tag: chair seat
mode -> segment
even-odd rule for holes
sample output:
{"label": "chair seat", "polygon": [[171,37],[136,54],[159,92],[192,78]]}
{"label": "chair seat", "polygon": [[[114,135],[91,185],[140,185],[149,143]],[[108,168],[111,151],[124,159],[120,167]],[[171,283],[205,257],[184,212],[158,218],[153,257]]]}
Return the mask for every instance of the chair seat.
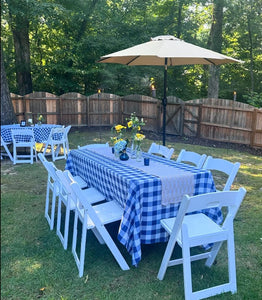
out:
{"label": "chair seat", "polygon": [[[102,224],[108,224],[117,221],[121,220],[123,213],[123,209],[114,201],[111,201],[104,203],[93,206],[94,210],[96,213]],[[95,227],[94,223],[93,222],[89,216],[88,215],[87,222],[87,229],[90,229]],[[82,219],[84,218],[84,209],[80,209],[80,211]]]}
{"label": "chair seat", "polygon": [[105,200],[105,196],[96,189],[91,187],[91,188],[84,189],[83,191],[83,195],[88,199],[89,203],[93,204],[101,201]]}
{"label": "chair seat", "polygon": [[88,186],[86,182],[79,176],[73,176],[73,178],[79,185],[81,189],[87,188]]}
{"label": "chair seat", "polygon": [[[196,245],[201,245],[202,243],[199,237],[208,236],[212,236],[212,234],[218,234],[219,232],[223,233],[223,229],[217,224],[209,218],[209,217],[202,213],[198,213],[198,214],[187,215],[184,217],[183,224],[186,224],[188,229],[188,238],[191,239],[197,238],[197,242],[198,241]],[[165,219],[161,220],[161,224],[166,230],[169,234],[171,234],[176,218],[168,218],[170,219]],[[177,241],[180,245],[182,244],[181,235],[181,231],[179,231],[177,239]]]}

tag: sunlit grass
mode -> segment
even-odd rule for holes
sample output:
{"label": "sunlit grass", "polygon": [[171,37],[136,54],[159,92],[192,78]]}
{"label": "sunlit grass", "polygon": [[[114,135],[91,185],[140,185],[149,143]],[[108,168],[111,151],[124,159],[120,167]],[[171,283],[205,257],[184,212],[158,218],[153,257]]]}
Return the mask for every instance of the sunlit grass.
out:
{"label": "sunlit grass", "polygon": [[[45,196],[47,174],[41,163],[12,165],[9,161],[4,161],[1,166],[1,299],[64,299],[68,300],[75,299],[106,300],[125,299],[184,299],[183,275],[182,266],[169,268],[163,281],[157,280],[157,275],[166,244],[162,243],[154,245],[142,245],[142,260],[137,269],[131,266],[131,258],[124,247],[117,242],[118,247],[131,267],[130,271],[122,271],[107,248],[99,244],[92,232],[88,233],[86,258],[84,276],[80,280],[70,247],[72,237],[70,233],[69,249],[65,252],[54,230],[50,231],[44,216]],[[175,151],[172,159],[176,159],[181,149],[185,148],[201,153],[240,162],[241,166],[232,188],[237,189],[243,185],[247,190],[247,194],[235,219],[235,237],[238,292],[234,295],[227,293],[211,299],[262,299],[262,289],[261,285],[262,271],[262,220],[261,216],[262,208],[262,158],[257,156],[229,149],[177,143],[173,142],[167,141],[168,147],[174,147]],[[210,283],[224,282],[227,269],[225,252],[221,251],[217,259],[217,264],[209,270],[204,265],[203,260],[192,264],[194,276],[194,287],[199,288]],[[100,129],[96,131],[82,131],[69,133],[70,149],[90,143],[103,143],[109,141],[111,131]],[[146,139],[142,146],[143,150],[147,151],[152,141]],[[59,168],[63,169],[65,165],[65,160],[60,160],[55,163]],[[114,237],[117,232],[117,226],[110,226],[109,229]],[[153,141],[161,143],[161,139]],[[180,253],[177,248],[176,254]]]}

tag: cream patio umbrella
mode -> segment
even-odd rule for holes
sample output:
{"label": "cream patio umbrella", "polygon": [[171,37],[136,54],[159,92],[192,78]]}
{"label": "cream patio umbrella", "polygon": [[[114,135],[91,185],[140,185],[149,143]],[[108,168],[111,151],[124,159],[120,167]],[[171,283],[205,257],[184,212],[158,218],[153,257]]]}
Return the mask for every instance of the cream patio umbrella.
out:
{"label": "cream patio umbrella", "polygon": [[151,38],[151,41],[134,46],[126,49],[103,56],[98,62],[103,63],[115,63],[127,65],[141,65],[160,66],[164,66],[164,95],[162,100],[163,110],[163,145],[165,145],[166,110],[167,100],[166,92],[167,90],[167,66],[186,65],[196,64],[209,65],[217,65],[229,63],[241,63],[241,61],[207,49],[188,43],[173,36],[167,35]]}

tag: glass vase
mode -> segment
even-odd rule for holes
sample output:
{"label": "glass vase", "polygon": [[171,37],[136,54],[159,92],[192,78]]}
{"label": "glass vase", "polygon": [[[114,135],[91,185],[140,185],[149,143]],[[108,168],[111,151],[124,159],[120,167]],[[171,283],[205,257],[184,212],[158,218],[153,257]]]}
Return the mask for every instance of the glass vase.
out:
{"label": "glass vase", "polygon": [[137,145],[136,150],[136,160],[137,162],[141,162],[142,160],[142,152],[141,145]]}
{"label": "glass vase", "polygon": [[131,159],[135,159],[136,157],[136,147],[134,143],[134,142],[133,140],[130,148],[131,150],[130,157]]}

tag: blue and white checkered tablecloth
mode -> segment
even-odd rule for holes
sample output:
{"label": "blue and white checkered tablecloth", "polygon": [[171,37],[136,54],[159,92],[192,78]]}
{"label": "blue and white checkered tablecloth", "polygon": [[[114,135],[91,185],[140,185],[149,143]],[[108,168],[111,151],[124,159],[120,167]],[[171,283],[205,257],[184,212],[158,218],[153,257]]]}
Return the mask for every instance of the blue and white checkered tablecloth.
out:
{"label": "blue and white checkered tablecloth", "polygon": [[[108,201],[115,200],[124,208],[124,212],[119,231],[118,238],[132,256],[132,264],[137,265],[141,259],[141,244],[149,244],[166,241],[168,237],[166,231],[161,227],[160,220],[164,218],[175,217],[180,204],[171,204],[164,207],[161,203],[161,181],[159,177],[148,174],[115,160],[112,153],[112,159],[89,150],[71,150],[66,163],[66,168],[74,175],[80,175],[87,183],[90,187],[94,187],[106,196]],[[156,156],[143,153],[143,156],[148,156],[152,159],[174,167],[174,172],[179,167],[194,173],[194,195],[215,191],[215,187],[211,173],[206,170],[201,170],[188,165],[165,159]],[[222,222],[223,218],[220,210],[216,209],[209,209],[204,212],[211,218],[218,223]]]}
{"label": "blue and white checkered tablecloth", "polygon": [[15,124],[11,125],[1,125],[1,135],[2,137],[5,142],[12,142],[11,130],[14,129],[32,129],[34,133],[35,140],[37,143],[41,143],[46,142],[50,134],[52,128],[57,127],[61,127],[61,125],[48,124],[44,124],[40,125],[37,124],[32,127],[22,127],[18,124]]}

